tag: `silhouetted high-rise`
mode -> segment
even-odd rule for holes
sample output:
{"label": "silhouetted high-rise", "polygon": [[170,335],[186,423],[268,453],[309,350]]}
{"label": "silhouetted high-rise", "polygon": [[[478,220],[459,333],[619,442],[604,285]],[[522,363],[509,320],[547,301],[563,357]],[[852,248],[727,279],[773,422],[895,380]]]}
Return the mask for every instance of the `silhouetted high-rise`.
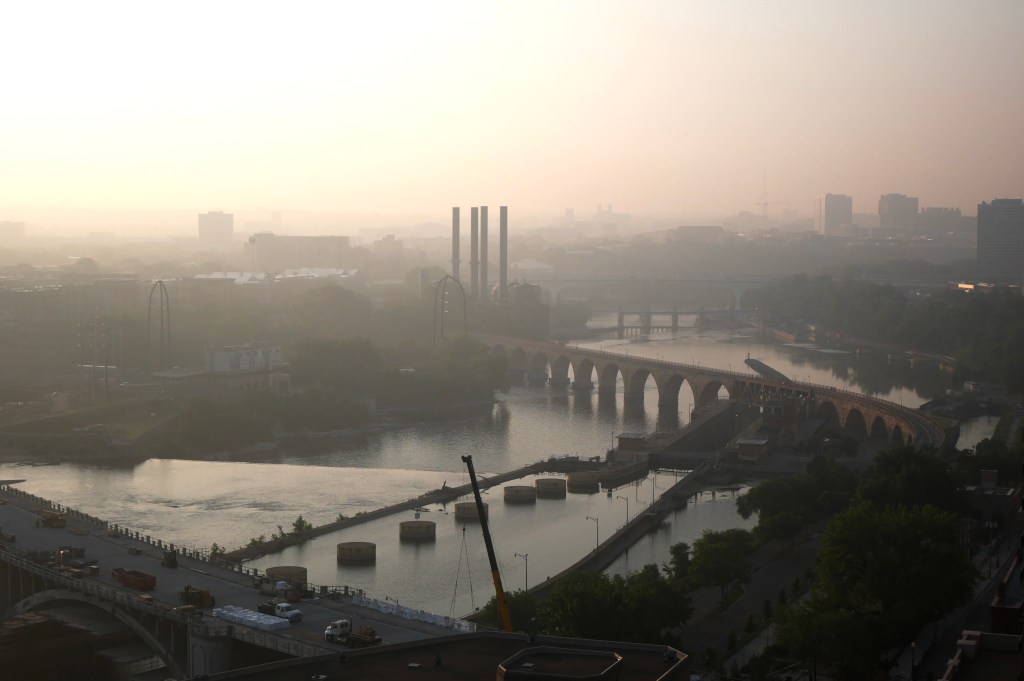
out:
{"label": "silhouetted high-rise", "polygon": [[820,234],[828,236],[837,233],[841,227],[849,227],[852,223],[852,197],[844,195],[826,194],[818,197],[815,218],[815,229]]}
{"label": "silhouetted high-rise", "polygon": [[880,197],[878,206],[879,226],[884,229],[908,229],[916,227],[918,222],[919,202],[918,198],[899,194],[887,194]]}
{"label": "silhouetted high-rise", "polygon": [[1024,199],[997,199],[988,203],[982,202],[978,207],[977,252],[977,266],[979,279],[987,282],[1002,282],[1021,283],[1024,276]]}
{"label": "silhouetted high-rise", "polygon": [[198,236],[201,240],[212,241],[227,240],[232,238],[233,234],[233,214],[217,211],[204,213],[198,215]]}

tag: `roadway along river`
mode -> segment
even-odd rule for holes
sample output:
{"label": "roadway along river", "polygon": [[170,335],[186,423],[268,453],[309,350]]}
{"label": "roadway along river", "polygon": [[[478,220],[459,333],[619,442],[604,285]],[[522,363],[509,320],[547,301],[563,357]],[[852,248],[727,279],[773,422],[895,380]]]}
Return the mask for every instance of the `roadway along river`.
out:
{"label": "roadway along river", "polygon": [[[229,461],[152,460],[133,466],[68,464],[40,467],[0,465],[0,478],[25,478],[22,489],[183,546],[208,547],[213,543],[232,548],[290,525],[299,514],[315,525],[413,497],[425,491],[469,481],[460,457],[470,453],[480,475],[509,470],[551,455],[602,456],[617,432],[654,429],[657,421],[656,395],[649,381],[644,412],[624,412],[621,393],[612,402],[551,388],[512,388],[495,406],[441,420],[407,423],[355,437],[293,446],[285,450]],[[438,506],[421,515],[437,522],[437,542],[430,546],[401,545],[398,540],[398,521],[413,518],[413,513],[368,523],[255,562],[257,566],[295,564],[307,566],[312,583],[349,585],[366,589],[370,595],[443,614],[462,615],[483,604],[491,593],[489,574],[478,526],[468,526],[463,549],[461,526]],[[686,328],[676,336],[655,336],[648,342],[605,341],[587,344],[609,350],[743,371],[748,354],[796,379],[860,390],[914,407],[945,387],[947,378],[933,367],[913,370],[901,364],[887,365],[884,358],[855,358],[851,355],[759,343],[749,336],[721,332],[701,334]],[[489,493],[495,544],[507,589],[520,588],[562,570],[625,521],[627,510],[632,515],[651,501],[653,484],[665,489],[672,473],[662,473],[610,494],[576,495],[527,507],[505,507],[500,488]],[[750,525],[735,514],[732,491],[708,493],[618,560],[611,570],[621,572],[668,560],[668,546],[679,541],[691,542],[704,529]],[[335,560],[335,543],[354,539],[377,542],[378,560],[374,568],[339,567]],[[693,399],[685,386],[680,400],[678,420],[685,422]]]}

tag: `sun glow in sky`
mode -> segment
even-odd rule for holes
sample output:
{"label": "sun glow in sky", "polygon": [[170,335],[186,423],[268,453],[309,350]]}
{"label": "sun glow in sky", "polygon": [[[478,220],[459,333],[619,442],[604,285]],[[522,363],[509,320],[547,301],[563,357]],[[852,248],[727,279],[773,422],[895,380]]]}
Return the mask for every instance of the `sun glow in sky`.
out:
{"label": "sun glow in sky", "polygon": [[850,193],[857,212],[876,212],[879,194],[897,192],[920,197],[921,206],[954,206],[974,215],[978,201],[1024,194],[1024,38],[1024,4],[1018,0],[852,0],[818,1],[558,0],[507,2],[94,2],[8,3],[1,11],[0,219],[30,220],[32,211],[52,207],[91,210],[298,210],[432,215],[443,222],[452,205],[509,204],[521,212],[558,213],[571,206],[588,211],[601,202],[630,213],[713,215],[758,210],[767,179],[768,200],[809,215],[815,194]]}

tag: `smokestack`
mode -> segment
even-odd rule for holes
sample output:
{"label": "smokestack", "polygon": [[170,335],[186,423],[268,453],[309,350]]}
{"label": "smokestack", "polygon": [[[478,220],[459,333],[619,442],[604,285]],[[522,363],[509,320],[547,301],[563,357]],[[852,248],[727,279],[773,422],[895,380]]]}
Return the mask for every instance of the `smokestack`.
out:
{"label": "smokestack", "polygon": [[489,301],[488,270],[488,206],[480,206],[480,284],[481,296],[485,301]]}
{"label": "smokestack", "polygon": [[460,273],[461,262],[460,259],[460,207],[452,207],[452,268],[451,275],[457,280],[461,280]]}
{"label": "smokestack", "polygon": [[470,262],[471,268],[471,296],[474,300],[479,298],[479,271],[478,218],[478,207],[471,207],[471,258]]}
{"label": "smokestack", "polygon": [[500,206],[499,211],[499,298],[502,303],[508,300],[508,261],[507,257],[508,241],[508,206]]}

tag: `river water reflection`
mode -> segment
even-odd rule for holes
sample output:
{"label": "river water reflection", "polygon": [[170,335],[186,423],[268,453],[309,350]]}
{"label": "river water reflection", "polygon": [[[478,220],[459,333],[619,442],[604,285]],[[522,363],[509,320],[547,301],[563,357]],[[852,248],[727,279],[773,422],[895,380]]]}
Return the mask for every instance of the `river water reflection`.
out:
{"label": "river water reflection", "polygon": [[[658,428],[657,393],[649,379],[643,410],[624,410],[621,392],[611,399],[549,387],[513,387],[495,406],[448,418],[406,423],[341,439],[291,443],[277,451],[229,461],[155,460],[125,466],[74,464],[39,467],[0,464],[0,478],[27,478],[22,489],[179,545],[206,548],[215,542],[230,549],[289,526],[299,514],[315,525],[413,497],[427,491],[469,481],[460,456],[471,455],[480,475],[510,470],[553,455],[601,456],[612,445],[614,433]],[[460,572],[461,528],[444,509],[434,508],[421,516],[437,521],[437,541],[432,545],[404,545],[398,541],[397,524],[413,514],[374,521],[255,562],[259,566],[295,564],[307,566],[312,582],[324,584],[347,584],[365,589],[373,596],[444,614],[466,614],[490,596],[489,573],[478,526],[469,526],[466,537],[471,572]],[[750,335],[685,329],[675,336],[655,336],[645,342],[587,341],[582,346],[743,371],[746,356],[758,358],[792,378],[857,390],[915,407],[946,387],[949,379],[934,368],[912,369],[904,363],[805,347],[765,344]],[[566,567],[592,548],[596,530],[601,539],[626,520],[626,496],[631,514],[650,502],[654,476],[634,486],[557,501],[545,500],[529,507],[505,507],[499,488],[486,495],[493,513],[494,539],[507,588],[521,588],[528,575],[531,584]],[[736,514],[731,492],[707,493],[687,509],[670,517],[665,529],[648,536],[615,563],[611,570],[621,572],[668,560],[668,545],[694,539],[705,528],[750,526]],[[350,540],[376,541],[378,556],[375,568],[338,568],[334,544]],[[686,387],[670,420],[685,424],[694,402]],[[667,487],[671,474],[658,474],[658,488]]]}

